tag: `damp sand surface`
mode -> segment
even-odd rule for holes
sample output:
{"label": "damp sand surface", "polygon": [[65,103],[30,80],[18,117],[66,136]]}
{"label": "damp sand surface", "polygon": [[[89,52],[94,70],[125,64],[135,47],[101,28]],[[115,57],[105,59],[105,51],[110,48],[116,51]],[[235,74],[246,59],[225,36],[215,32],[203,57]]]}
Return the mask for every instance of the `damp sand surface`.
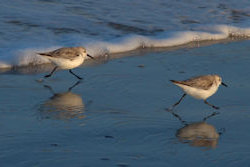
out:
{"label": "damp sand surface", "polygon": [[[93,66],[85,66],[72,70],[77,74],[85,78],[82,82],[77,83],[77,79],[67,71],[57,71],[53,77],[41,83],[35,82],[46,73],[27,74],[13,73],[0,73],[0,166],[35,166],[39,167],[70,166],[82,167],[99,166],[115,166],[119,167],[136,166],[184,166],[188,164],[194,166],[248,166],[250,161],[250,136],[249,132],[250,106],[249,101],[250,95],[249,76],[250,66],[249,48],[250,40],[217,44],[195,48],[184,48],[175,50],[137,51],[129,53],[123,58],[115,59]],[[169,82],[170,79],[181,80],[198,75],[218,73],[229,87],[227,88],[221,86],[216,94],[207,100],[221,109],[217,111],[201,102],[188,96],[171,112],[165,111],[182,96],[182,91],[177,87]],[[192,133],[191,137],[183,135],[188,132]],[[202,134],[196,134],[201,128]]]}

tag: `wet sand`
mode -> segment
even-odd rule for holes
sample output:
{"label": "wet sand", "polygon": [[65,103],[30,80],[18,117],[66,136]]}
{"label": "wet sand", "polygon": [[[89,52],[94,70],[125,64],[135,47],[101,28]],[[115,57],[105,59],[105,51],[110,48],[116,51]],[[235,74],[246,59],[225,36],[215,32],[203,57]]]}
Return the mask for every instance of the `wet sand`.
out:
{"label": "wet sand", "polygon": [[[245,166],[249,165],[250,136],[248,132],[250,126],[249,122],[250,114],[249,93],[250,89],[249,82],[250,61],[249,50],[250,40],[218,44],[196,48],[184,48],[176,50],[141,51],[131,52],[130,56],[111,60],[104,63],[92,66],[85,66],[72,70],[85,79],[77,84],[78,80],[67,71],[59,71],[51,78],[41,83],[35,82],[46,73],[27,74],[15,73],[0,73],[0,164],[4,166],[114,166],[122,167],[129,166],[182,166],[188,164],[195,166]],[[211,103],[222,108],[217,111],[200,101],[187,96],[179,106],[172,112],[165,111],[181,97],[182,91],[177,87],[169,82],[170,79],[182,80],[193,76],[214,73],[221,75],[228,88],[220,87],[217,93],[207,100]],[[183,137],[185,129],[200,129],[210,135],[209,139]]]}

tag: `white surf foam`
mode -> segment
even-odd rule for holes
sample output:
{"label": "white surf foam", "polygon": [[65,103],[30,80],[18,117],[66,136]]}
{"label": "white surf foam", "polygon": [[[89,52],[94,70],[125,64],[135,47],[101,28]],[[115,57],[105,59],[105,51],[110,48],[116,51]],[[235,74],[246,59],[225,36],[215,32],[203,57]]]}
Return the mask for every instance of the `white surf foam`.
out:
{"label": "white surf foam", "polygon": [[[225,39],[229,37],[250,37],[250,28],[241,28],[232,26],[222,25],[217,25],[215,26],[211,26],[201,27],[197,28],[197,31],[189,31],[171,32],[167,32],[161,33],[154,37],[149,37],[137,35],[130,36],[118,39],[108,42],[99,41],[88,43],[83,44],[87,49],[90,54],[95,57],[101,56],[106,54],[110,54],[126,52],[141,48],[171,47],[178,46],[186,44],[190,42],[196,41],[217,40],[221,40]],[[10,61],[12,63],[5,62],[0,60],[0,68],[8,68],[14,66],[21,66],[41,64],[50,62],[47,59],[40,56],[35,53],[39,52],[43,52],[55,49],[60,47],[50,47],[52,48],[38,49],[33,48],[17,51],[14,60]]]}
{"label": "white surf foam", "polygon": [[35,65],[43,64],[46,63],[50,63],[50,61],[44,57],[38,55],[37,53],[41,52],[45,52],[57,49],[57,48],[61,48],[58,46],[57,47],[53,47],[41,49],[42,48],[36,49],[34,48],[30,49],[26,49],[17,51],[16,56],[13,62],[13,65],[18,66]]}

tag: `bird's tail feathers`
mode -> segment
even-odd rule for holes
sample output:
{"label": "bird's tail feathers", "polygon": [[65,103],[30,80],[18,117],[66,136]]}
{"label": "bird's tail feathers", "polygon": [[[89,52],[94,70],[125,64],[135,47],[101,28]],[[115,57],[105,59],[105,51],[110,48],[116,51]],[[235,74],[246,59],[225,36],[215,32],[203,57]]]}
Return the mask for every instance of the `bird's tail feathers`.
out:
{"label": "bird's tail feathers", "polygon": [[182,82],[174,80],[169,80],[173,83],[179,83],[180,84]]}
{"label": "bird's tail feathers", "polygon": [[35,53],[40,55],[43,56],[47,56],[51,57],[51,55],[47,53]]}

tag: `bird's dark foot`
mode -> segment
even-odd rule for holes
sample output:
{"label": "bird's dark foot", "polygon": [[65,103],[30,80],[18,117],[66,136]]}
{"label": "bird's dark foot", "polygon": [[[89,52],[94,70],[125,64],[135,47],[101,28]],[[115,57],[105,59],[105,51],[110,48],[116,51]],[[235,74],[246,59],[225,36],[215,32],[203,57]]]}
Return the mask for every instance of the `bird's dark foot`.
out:
{"label": "bird's dark foot", "polygon": [[217,110],[220,109],[220,108],[216,106],[212,106],[213,108]]}
{"label": "bird's dark foot", "polygon": [[51,76],[52,75],[45,75],[44,78],[47,78]]}
{"label": "bird's dark foot", "polygon": [[56,66],[51,72],[50,74],[44,76],[44,78],[46,78],[51,77],[54,72],[55,72],[58,67]]}
{"label": "bird's dark foot", "polygon": [[84,78],[74,75],[80,80],[82,80]]}

